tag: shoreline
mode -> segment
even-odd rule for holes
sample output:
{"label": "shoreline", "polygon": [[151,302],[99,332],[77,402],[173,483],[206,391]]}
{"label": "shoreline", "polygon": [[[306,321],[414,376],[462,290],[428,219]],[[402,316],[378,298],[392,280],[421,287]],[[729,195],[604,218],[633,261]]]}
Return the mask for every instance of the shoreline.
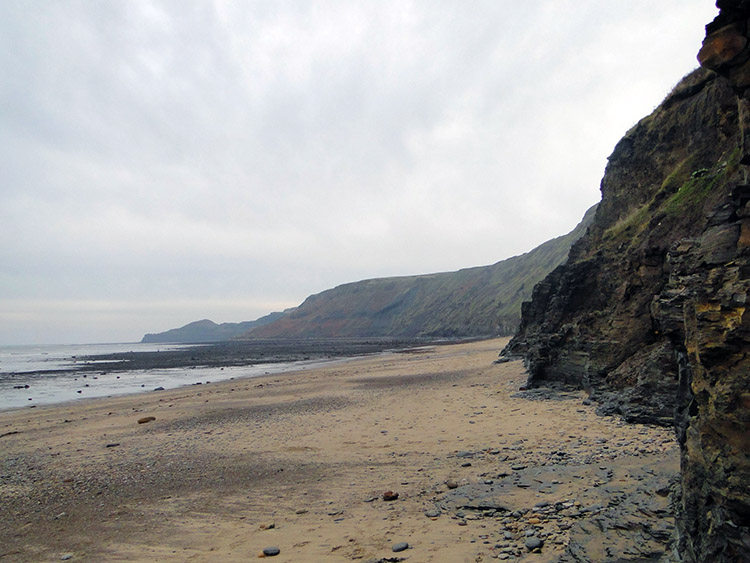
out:
{"label": "shoreline", "polygon": [[[65,399],[43,399],[33,404],[17,399],[18,406],[0,406],[0,414],[7,412],[48,407],[84,404],[89,401],[105,400],[164,391],[173,391],[196,386],[255,379],[287,373],[293,371],[303,371],[317,369],[342,363],[364,356],[346,356],[328,359],[301,360],[293,362],[276,362],[243,366],[216,367],[204,366],[197,366],[182,368],[168,368],[142,371],[137,369],[125,370],[121,372],[114,371],[92,377],[105,389],[99,389],[97,395],[74,395],[76,389],[92,389],[86,384],[69,383],[70,388],[64,392]],[[112,389],[112,383],[122,385],[122,381],[114,381],[129,375],[138,379],[134,383],[121,387],[122,390]],[[61,377],[73,378],[78,381],[76,372],[65,372]],[[20,392],[26,391],[28,396],[28,389],[13,389]],[[373,355],[386,354],[389,352],[380,352]]]}
{"label": "shoreline", "polygon": [[[232,341],[214,343],[179,345],[165,345],[165,349],[129,350],[131,344],[107,345],[81,345],[78,349],[95,349],[100,346],[122,347],[126,350],[88,354],[64,355],[54,358],[52,369],[0,372],[0,412],[17,408],[35,408],[42,405],[61,404],[86,398],[108,398],[240,378],[250,378],[296,370],[314,369],[330,362],[344,361],[352,358],[391,352],[396,353],[426,345],[439,345],[443,342],[420,339],[368,338],[332,339]],[[42,365],[47,362],[46,354],[41,354],[42,360],[27,362]]]}
{"label": "shoreline", "polygon": [[[575,549],[598,561],[607,550],[623,555],[632,550],[664,551],[671,523],[666,492],[678,465],[677,446],[669,431],[596,416],[580,391],[534,390],[518,393],[526,378],[520,363],[492,364],[507,338],[424,348],[397,355],[353,358],[342,365],[93,401],[0,412],[0,500],[7,509],[0,514],[0,561],[70,560],[75,561],[237,561],[256,557],[265,547],[276,546],[282,551],[274,561],[374,561],[399,556],[411,561],[556,560]],[[394,554],[393,544],[407,542],[408,550]],[[395,501],[382,500],[387,490],[400,493]],[[658,537],[642,537],[645,529],[656,531]],[[540,547],[528,548],[530,537],[540,541]]]}

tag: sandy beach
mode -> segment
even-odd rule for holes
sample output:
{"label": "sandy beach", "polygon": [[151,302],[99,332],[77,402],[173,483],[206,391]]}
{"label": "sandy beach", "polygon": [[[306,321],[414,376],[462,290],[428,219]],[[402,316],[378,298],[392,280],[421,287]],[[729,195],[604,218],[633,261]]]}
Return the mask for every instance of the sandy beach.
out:
{"label": "sandy beach", "polygon": [[[526,379],[521,362],[493,364],[506,340],[498,339],[368,356],[321,368],[136,395],[0,413],[0,561],[246,561],[263,555],[264,548],[277,547],[280,553],[270,560],[294,562],[345,561],[475,562],[495,560],[566,561],[578,553],[598,561],[652,556],[664,550],[672,525],[667,496],[671,479],[678,471],[677,447],[670,429],[626,424],[617,418],[596,416],[581,390],[518,391]],[[387,490],[399,494],[395,500],[383,500]],[[394,545],[405,542],[409,548],[395,553]]]}

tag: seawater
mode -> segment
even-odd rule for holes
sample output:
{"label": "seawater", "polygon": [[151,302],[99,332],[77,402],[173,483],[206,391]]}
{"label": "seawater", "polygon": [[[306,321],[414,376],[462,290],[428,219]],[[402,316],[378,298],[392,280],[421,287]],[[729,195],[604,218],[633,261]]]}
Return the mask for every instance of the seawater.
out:
{"label": "seawater", "polygon": [[[74,371],[76,366],[92,362],[83,360],[84,356],[126,352],[143,352],[178,349],[189,345],[177,345],[127,343],[119,344],[64,345],[48,346],[0,346],[0,410],[66,402],[89,398],[106,397],[143,392],[153,392],[158,386],[167,389],[237,378],[255,377],[266,374],[284,372],[313,364],[330,363],[330,360],[308,361],[228,367],[190,367],[163,369],[101,372],[89,371],[84,373]],[[33,373],[52,370],[56,373]]]}

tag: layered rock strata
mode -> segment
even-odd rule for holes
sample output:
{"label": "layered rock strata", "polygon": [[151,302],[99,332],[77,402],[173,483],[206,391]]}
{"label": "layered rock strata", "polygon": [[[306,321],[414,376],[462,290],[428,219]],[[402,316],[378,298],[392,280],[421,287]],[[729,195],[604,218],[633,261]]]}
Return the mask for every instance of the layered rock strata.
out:
{"label": "layered rock strata", "polygon": [[750,561],[750,311],[746,312],[750,282],[750,190],[747,180],[750,154],[750,1],[719,1],[720,15],[707,28],[707,36],[699,55],[702,68],[684,78],[657,109],[630,130],[612,152],[601,186],[602,200],[589,232],[573,247],[568,263],[559,267],[534,289],[532,301],[524,305],[520,330],[503,353],[524,355],[532,387],[546,380],[564,380],[588,389],[604,413],[618,413],[632,421],[676,425],[681,451],[682,484],[676,507],[679,538],[675,546],[679,558],[688,561]]}

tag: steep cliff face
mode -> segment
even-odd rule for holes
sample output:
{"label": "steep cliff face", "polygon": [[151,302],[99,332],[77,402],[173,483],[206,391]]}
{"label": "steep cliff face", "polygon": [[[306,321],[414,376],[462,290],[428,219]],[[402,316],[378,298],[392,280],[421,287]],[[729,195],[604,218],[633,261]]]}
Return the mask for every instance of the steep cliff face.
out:
{"label": "steep cliff face", "polygon": [[512,334],[520,321],[521,302],[529,298],[535,284],[566,259],[571,246],[583,234],[593,218],[594,208],[587,212],[579,225],[568,234],[546,242],[529,252],[491,265],[435,274],[374,279],[345,284],[308,297],[300,306],[287,312],[275,322],[252,330],[246,334],[246,338],[303,338],[382,337],[477,337]]}
{"label": "steep cliff face", "polygon": [[[607,408],[616,410],[631,420],[671,424],[679,383],[672,336],[661,329],[654,308],[655,298],[667,288],[673,253],[683,251],[685,239],[699,239],[710,223],[708,216],[729,201],[732,183],[739,171],[736,100],[729,86],[706,70],[699,70],[686,77],[654,112],[634,126],[615,147],[601,183],[602,199],[589,232],[572,248],[568,263],[560,267],[534,289],[531,303],[524,304],[521,327],[506,351],[525,355],[532,381],[558,379],[581,384],[601,399],[608,399]],[[718,251],[716,236],[712,236],[711,251]]]}
{"label": "steep cliff face", "polygon": [[628,132],[612,152],[601,186],[602,200],[589,232],[573,247],[568,263],[559,267],[534,289],[531,303],[524,304],[521,327],[503,354],[522,354],[528,367],[530,386],[558,378],[588,388],[604,413],[619,413],[632,421],[675,424],[682,449],[682,491],[678,504],[679,556],[686,561],[746,561],[750,559],[750,316],[746,310],[750,278],[750,191],[745,164],[750,164],[748,87],[750,83],[750,52],[747,21],[750,16],[750,1],[720,1],[721,16],[707,27],[708,34],[699,58],[704,67],[686,77],[657,109]]}

